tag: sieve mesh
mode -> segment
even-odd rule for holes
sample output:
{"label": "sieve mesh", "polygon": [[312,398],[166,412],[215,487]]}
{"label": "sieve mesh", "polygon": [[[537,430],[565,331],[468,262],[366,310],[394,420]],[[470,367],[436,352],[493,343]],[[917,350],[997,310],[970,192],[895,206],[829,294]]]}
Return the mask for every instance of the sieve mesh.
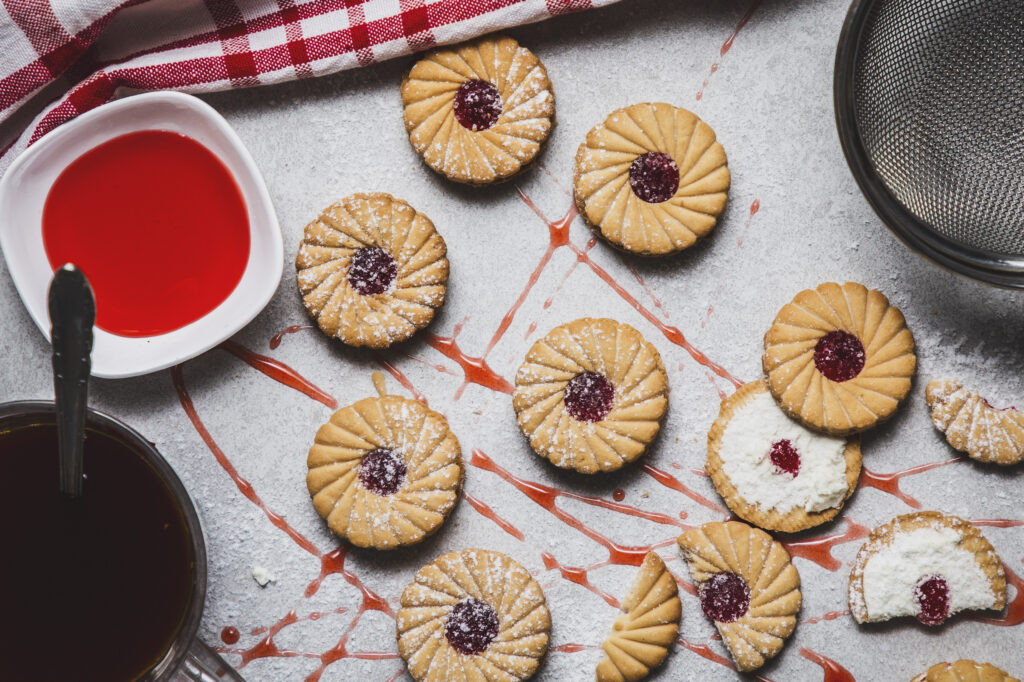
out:
{"label": "sieve mesh", "polygon": [[1024,0],[878,0],[869,10],[861,33],[853,76],[853,103],[855,123],[869,162],[886,188],[907,211],[930,228],[956,243],[1010,257],[1024,256]]}

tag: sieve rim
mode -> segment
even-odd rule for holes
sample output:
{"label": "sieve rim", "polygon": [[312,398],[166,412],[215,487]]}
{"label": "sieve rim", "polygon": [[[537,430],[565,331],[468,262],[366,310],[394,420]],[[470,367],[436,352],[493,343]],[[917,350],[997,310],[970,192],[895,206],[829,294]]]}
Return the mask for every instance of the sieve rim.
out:
{"label": "sieve rim", "polygon": [[858,128],[854,89],[858,57],[868,16],[875,5],[885,0],[852,0],[838,40],[834,70],[833,99],[838,136],[849,168],[861,191],[880,219],[900,241],[923,257],[950,271],[980,281],[1003,287],[1024,289],[1024,257],[976,248],[948,238],[909,212],[887,188],[869,158]]}

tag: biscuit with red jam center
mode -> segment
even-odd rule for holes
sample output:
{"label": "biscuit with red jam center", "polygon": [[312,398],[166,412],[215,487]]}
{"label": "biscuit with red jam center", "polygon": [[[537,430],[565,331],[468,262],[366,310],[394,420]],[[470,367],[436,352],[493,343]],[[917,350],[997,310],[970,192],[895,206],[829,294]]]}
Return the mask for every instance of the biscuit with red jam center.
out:
{"label": "biscuit with red jam center", "polygon": [[914,678],[910,682],[1022,682],[1017,678],[1013,677],[1008,673],[988,663],[979,663],[972,660],[961,659],[953,663],[946,662],[937,664]]}
{"label": "biscuit with red jam center", "polygon": [[608,319],[583,318],[555,328],[534,344],[516,373],[513,403],[519,426],[536,453],[560,467],[586,473],[616,470],[640,457],[658,432],[668,404],[667,376],[659,352],[631,326]]}
{"label": "biscuit with red jam center", "polygon": [[503,181],[519,173],[533,163],[552,130],[555,112],[553,91],[544,66],[534,54],[509,37],[489,36],[459,46],[439,48],[425,55],[412,68],[401,86],[405,125],[413,148],[433,170],[456,182],[481,185]]}
{"label": "biscuit with red jam center", "polygon": [[799,293],[781,309],[764,338],[763,367],[771,393],[784,411],[810,428],[838,436],[845,436],[865,430],[889,418],[908,394],[916,367],[915,344],[902,313],[880,292],[852,282],[840,284],[830,282]]}
{"label": "biscuit with red jam center", "polygon": [[665,103],[641,103],[615,111],[601,124],[591,130],[577,152],[574,171],[575,200],[580,214],[590,226],[612,245],[627,252],[647,256],[667,255],[688,248],[711,231],[725,206],[730,179],[726,155],[713,130],[692,112]]}

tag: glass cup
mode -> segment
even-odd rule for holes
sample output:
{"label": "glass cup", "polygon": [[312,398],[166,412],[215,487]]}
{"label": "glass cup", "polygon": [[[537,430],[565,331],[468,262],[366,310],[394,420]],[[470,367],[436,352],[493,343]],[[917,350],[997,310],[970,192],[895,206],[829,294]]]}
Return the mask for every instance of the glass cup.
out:
{"label": "glass cup", "polygon": [[[215,652],[197,637],[205,599],[207,574],[206,553],[202,529],[196,509],[180,480],[152,443],[128,426],[112,417],[90,409],[87,415],[87,429],[102,434],[115,440],[146,462],[162,481],[175,501],[184,521],[191,547],[191,591],[184,615],[169,647],[162,659],[141,676],[137,678],[138,682],[244,682],[243,678],[236,672]],[[0,404],[0,436],[16,429],[55,423],[55,407],[52,401],[18,401]]]}

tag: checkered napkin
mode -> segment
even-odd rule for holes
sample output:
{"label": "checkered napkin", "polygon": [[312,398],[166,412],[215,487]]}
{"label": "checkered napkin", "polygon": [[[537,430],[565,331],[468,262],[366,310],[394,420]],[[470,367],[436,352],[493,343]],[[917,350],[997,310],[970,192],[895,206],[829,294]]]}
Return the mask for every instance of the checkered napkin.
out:
{"label": "checkered napkin", "polygon": [[0,0],[0,121],[4,121],[41,90],[59,78],[66,86],[53,86],[61,94],[12,142],[0,152],[0,173],[32,142],[62,123],[123,93],[167,88],[195,93],[254,86],[322,75],[369,64],[439,45],[457,42],[491,31],[616,2],[607,0]]}

